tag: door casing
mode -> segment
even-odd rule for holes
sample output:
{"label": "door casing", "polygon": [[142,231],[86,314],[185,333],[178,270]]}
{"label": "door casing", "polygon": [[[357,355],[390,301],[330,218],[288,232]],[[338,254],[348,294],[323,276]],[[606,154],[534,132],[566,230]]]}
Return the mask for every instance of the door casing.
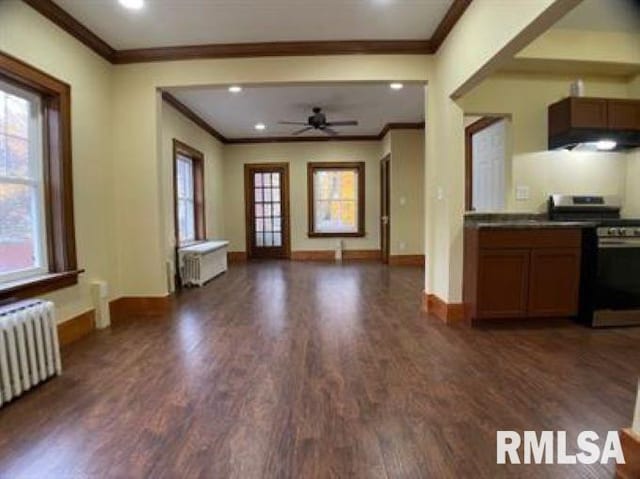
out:
{"label": "door casing", "polygon": [[[246,249],[248,259],[261,258],[271,258],[290,259],[291,255],[290,236],[290,204],[289,197],[290,193],[289,184],[289,163],[249,163],[244,165],[245,211]],[[282,236],[283,244],[279,251],[275,251],[275,247],[270,253],[263,248],[259,251],[254,247],[253,243],[255,223],[254,215],[255,209],[253,187],[253,174],[257,172],[280,172],[282,175],[281,187],[282,221]]]}

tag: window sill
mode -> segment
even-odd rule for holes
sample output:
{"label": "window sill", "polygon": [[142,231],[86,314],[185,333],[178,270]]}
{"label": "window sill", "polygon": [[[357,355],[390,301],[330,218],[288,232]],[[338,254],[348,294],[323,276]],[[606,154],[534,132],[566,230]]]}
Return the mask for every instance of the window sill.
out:
{"label": "window sill", "polygon": [[316,237],[320,238],[324,237],[325,238],[358,237],[364,237],[366,233],[362,232],[352,232],[354,233],[343,232],[329,233],[331,232],[324,233],[312,232],[308,232],[308,237],[312,238]]}
{"label": "window sill", "polygon": [[0,284],[0,301],[12,299],[24,299],[43,294],[77,284],[79,275],[85,270],[76,270],[59,273],[52,273]]}

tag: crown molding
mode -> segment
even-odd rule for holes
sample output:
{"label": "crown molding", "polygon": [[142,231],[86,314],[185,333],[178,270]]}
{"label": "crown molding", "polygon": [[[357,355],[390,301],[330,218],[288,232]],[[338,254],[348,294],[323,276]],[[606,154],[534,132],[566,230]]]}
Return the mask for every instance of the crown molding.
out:
{"label": "crown molding", "polygon": [[276,56],[309,56],[332,55],[365,54],[430,54],[434,53],[429,40],[401,40],[397,41],[375,40],[360,41],[350,40],[343,41],[311,41],[217,44],[120,50],[115,52],[113,63],[120,64],[198,59],[263,57]]}
{"label": "crown molding", "polygon": [[403,130],[412,129],[425,129],[425,122],[398,122],[396,123],[387,123],[383,128],[379,134],[378,137],[379,140],[383,139],[391,130],[400,129],[405,129]]}
{"label": "crown molding", "polygon": [[472,0],[454,0],[430,40],[364,40],[277,42],[217,44],[116,50],[52,0],[22,0],[27,4],[108,61],[113,64],[123,64],[213,58],[236,58],[282,56],[308,56],[331,55],[366,54],[434,54],[462,15]]}
{"label": "crown molding", "polygon": [[22,0],[27,4],[45,17],[91,49],[110,63],[114,63],[116,52],[112,47],[88,28],[51,0]]}
{"label": "crown molding", "polygon": [[439,49],[448,35],[471,3],[473,0],[454,0],[452,4],[439,24],[430,40],[434,53]]}
{"label": "crown molding", "polygon": [[292,143],[315,142],[325,142],[370,141],[380,141],[379,135],[344,135],[342,136],[311,136],[307,137],[295,136],[265,137],[228,138],[227,144],[235,145],[242,144],[257,144],[280,143]]}
{"label": "crown molding", "polygon": [[162,91],[162,99],[172,106],[186,117],[219,141],[224,144],[229,143],[228,139],[214,128],[206,121],[191,109],[185,105],[167,91]]}

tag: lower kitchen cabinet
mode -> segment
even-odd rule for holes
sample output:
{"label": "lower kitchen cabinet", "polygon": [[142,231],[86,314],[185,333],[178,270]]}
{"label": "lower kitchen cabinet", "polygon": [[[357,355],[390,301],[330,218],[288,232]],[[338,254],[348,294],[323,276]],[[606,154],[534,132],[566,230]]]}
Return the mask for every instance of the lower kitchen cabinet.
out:
{"label": "lower kitchen cabinet", "polygon": [[580,249],[572,248],[551,248],[547,249],[535,249],[531,251],[530,256],[529,292],[528,297],[528,312],[530,316],[543,317],[551,317],[572,316],[577,314],[580,277],[581,253]]}
{"label": "lower kitchen cabinet", "polygon": [[479,254],[477,307],[479,316],[498,318],[521,317],[526,316],[528,305],[529,250],[510,249],[482,249]]}
{"label": "lower kitchen cabinet", "polygon": [[466,317],[470,320],[539,317],[568,317],[577,315],[580,277],[582,231],[578,229],[504,229],[486,229],[466,228],[465,233],[464,281],[463,291]]}

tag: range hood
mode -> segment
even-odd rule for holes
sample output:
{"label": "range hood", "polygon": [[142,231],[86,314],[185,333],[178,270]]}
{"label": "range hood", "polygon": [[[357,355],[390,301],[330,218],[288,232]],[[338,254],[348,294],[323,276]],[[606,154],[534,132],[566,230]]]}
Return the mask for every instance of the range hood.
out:
{"label": "range hood", "polygon": [[552,149],[616,151],[640,147],[640,100],[618,99],[583,97],[569,97],[549,106],[548,111],[548,149]]}

